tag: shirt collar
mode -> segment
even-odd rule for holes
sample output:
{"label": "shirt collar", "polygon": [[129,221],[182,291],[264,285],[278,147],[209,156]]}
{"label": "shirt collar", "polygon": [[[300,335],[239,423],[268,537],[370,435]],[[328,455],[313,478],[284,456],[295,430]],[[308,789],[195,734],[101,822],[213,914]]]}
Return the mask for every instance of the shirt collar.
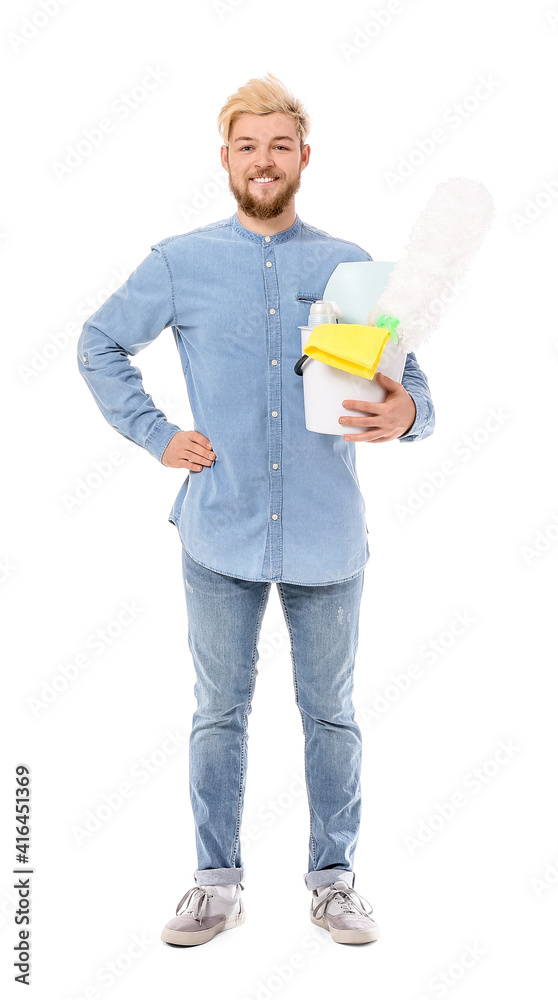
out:
{"label": "shirt collar", "polygon": [[274,243],[282,243],[296,236],[300,231],[302,223],[297,213],[296,215],[295,222],[286,230],[270,235],[268,239],[262,234],[250,230],[240,223],[237,211],[231,218],[233,230],[241,236],[254,242],[269,244]]}

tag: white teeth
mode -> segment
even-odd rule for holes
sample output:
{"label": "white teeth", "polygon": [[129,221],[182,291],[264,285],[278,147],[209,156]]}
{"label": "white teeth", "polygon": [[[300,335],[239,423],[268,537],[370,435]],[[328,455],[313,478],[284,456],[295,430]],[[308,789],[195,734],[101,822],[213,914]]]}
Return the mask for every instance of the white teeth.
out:
{"label": "white teeth", "polygon": [[278,178],[250,178],[257,183],[268,183],[277,179]]}

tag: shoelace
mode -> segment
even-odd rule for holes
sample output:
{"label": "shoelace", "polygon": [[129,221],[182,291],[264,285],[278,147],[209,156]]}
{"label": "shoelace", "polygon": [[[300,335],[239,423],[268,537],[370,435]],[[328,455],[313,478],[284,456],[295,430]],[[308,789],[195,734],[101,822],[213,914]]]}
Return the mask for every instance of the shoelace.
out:
{"label": "shoelace", "polygon": [[[177,905],[176,910],[176,916],[189,913],[202,924],[208,900],[215,895],[215,891],[205,889],[201,886],[195,885],[188,890]],[[183,904],[186,904],[186,909],[181,914],[180,911]],[[241,890],[244,890],[244,883],[239,883]]]}
{"label": "shoelace", "polygon": [[[344,913],[359,913],[364,916],[370,916],[373,911],[373,907],[357,893],[355,889],[349,887],[341,888],[338,883],[334,883],[328,892],[323,895],[313,910],[313,914],[316,918],[320,918],[325,912],[327,905],[336,897]],[[366,909],[367,906],[371,908]]]}

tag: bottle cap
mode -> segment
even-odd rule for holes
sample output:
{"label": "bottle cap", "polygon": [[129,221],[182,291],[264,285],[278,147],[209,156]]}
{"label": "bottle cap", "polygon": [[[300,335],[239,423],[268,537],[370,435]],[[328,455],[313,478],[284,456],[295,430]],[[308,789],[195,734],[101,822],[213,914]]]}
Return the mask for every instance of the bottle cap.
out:
{"label": "bottle cap", "polygon": [[313,302],[310,309],[310,316],[334,316],[338,318],[342,317],[343,313],[335,302],[324,300],[318,300]]}

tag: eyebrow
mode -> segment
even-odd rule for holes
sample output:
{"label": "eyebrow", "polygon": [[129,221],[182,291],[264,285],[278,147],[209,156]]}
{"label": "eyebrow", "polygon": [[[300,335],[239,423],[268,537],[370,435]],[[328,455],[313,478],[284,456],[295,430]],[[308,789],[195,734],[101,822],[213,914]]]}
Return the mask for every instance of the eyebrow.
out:
{"label": "eyebrow", "polygon": [[[288,140],[294,143],[294,139],[290,136],[276,136],[270,141],[284,140]],[[234,139],[235,142],[248,140],[255,141],[254,137],[245,136],[241,136]]]}

